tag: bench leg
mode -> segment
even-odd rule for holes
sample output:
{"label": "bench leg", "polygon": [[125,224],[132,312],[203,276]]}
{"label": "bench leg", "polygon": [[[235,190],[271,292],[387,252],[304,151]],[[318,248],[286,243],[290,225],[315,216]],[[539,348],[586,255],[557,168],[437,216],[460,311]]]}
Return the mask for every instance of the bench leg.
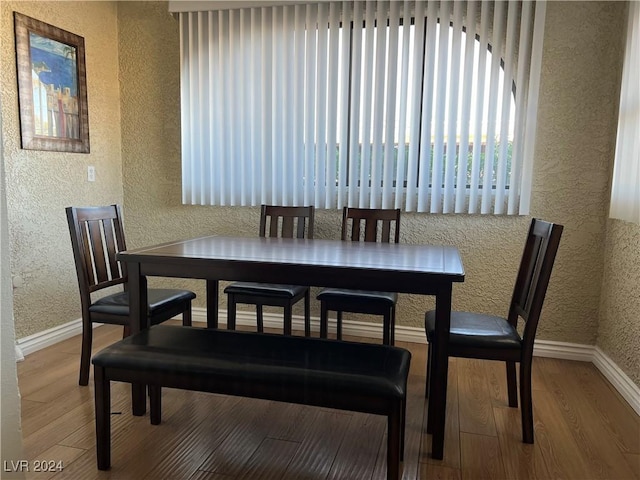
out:
{"label": "bench leg", "polygon": [[400,444],[400,459],[403,463],[404,459],[405,442],[406,420],[406,396],[402,402],[401,421]]}
{"label": "bench leg", "polygon": [[132,398],[132,414],[135,416],[144,416],[146,412],[146,398],[147,386],[144,384],[139,384],[131,384]]}
{"label": "bench leg", "polygon": [[162,395],[160,386],[153,385],[149,385],[150,416],[150,421],[152,425],[159,425],[161,422],[161,395]]}
{"label": "bench leg", "polygon": [[398,401],[393,407],[388,417],[387,448],[387,480],[399,480],[400,476],[400,467],[402,444],[401,434],[403,429],[402,424],[402,402]]}
{"label": "bench leg", "polygon": [[111,401],[110,396],[110,382],[105,377],[104,369],[98,366],[94,366],[94,382],[95,404],[96,440],[97,466],[99,470],[108,470],[110,467],[110,455],[111,451],[110,438],[110,406]]}

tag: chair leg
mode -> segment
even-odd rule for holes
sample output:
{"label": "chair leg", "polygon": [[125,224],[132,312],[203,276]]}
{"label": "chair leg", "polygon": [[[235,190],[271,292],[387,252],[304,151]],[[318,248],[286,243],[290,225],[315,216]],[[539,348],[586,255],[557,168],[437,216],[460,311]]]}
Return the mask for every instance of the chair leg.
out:
{"label": "chair leg", "polygon": [[236,326],[236,305],[235,296],[231,294],[228,295],[227,318],[227,329],[231,330],[235,330]]}
{"label": "chair leg", "polygon": [[406,424],[406,394],[402,401],[401,421],[400,444],[400,461],[404,461],[405,438]]}
{"label": "chair leg", "polygon": [[430,370],[432,362],[431,361],[432,349],[430,344],[428,344],[427,347],[426,373],[425,384],[425,398],[429,398],[430,388],[430,384],[431,374]]}
{"label": "chair leg", "polygon": [[284,307],[284,335],[289,336],[293,335],[292,334],[292,308],[291,304],[289,304]]}
{"label": "chair leg", "polygon": [[511,362],[507,361],[506,364],[507,386],[508,392],[508,402],[510,407],[518,408],[517,382],[516,375],[516,369],[515,362]]}
{"label": "chair leg", "polygon": [[161,422],[162,411],[161,404],[161,387],[154,385],[149,385],[150,418],[151,425],[159,425]]}
{"label": "chair leg", "polygon": [[383,344],[388,345],[394,345],[395,341],[395,307],[393,306],[385,313],[383,321]]}
{"label": "chair leg", "polygon": [[388,426],[387,435],[387,480],[398,480],[400,477],[400,463],[402,455],[402,441],[400,437],[402,433],[402,409],[401,402],[398,402],[398,405],[394,405],[391,412],[389,413],[387,422]]}
{"label": "chair leg", "polygon": [[182,312],[182,322],[183,326],[192,326],[192,309],[191,301],[189,301],[188,304],[187,308]]}
{"label": "chair leg", "polygon": [[521,416],[523,439],[523,443],[534,444],[534,431],[533,416],[532,401],[531,378],[531,360],[520,362],[520,388]]}
{"label": "chair leg", "polygon": [[429,352],[429,381],[428,385],[430,398],[428,403],[427,418],[427,433],[432,435],[435,423],[435,416],[438,412],[435,409],[435,404],[432,400],[440,395],[438,389],[442,387],[436,382],[433,381],[436,361],[435,354],[436,349],[434,345],[430,345]]}
{"label": "chair leg", "polygon": [[342,313],[341,311],[337,311],[337,319],[336,326],[337,332],[336,337],[338,340],[342,340]]}
{"label": "chair leg", "polygon": [[390,332],[390,345],[394,345],[395,343],[395,313],[396,309],[394,304],[391,308],[390,317],[390,324],[389,328]]}
{"label": "chair leg", "polygon": [[84,386],[88,385],[90,370],[90,363],[92,340],[92,326],[90,321],[83,321],[82,341],[79,380],[79,385]]}
{"label": "chair leg", "polygon": [[304,302],[304,306],[305,328],[305,336],[310,338],[311,334],[311,330],[310,309],[310,289],[307,289],[305,293]]}
{"label": "chair leg", "polygon": [[321,305],[320,326],[320,338],[328,338],[328,313],[327,304],[325,301],[321,301]]}
{"label": "chair leg", "polygon": [[383,344],[386,345],[392,345],[390,337],[391,337],[390,327],[391,319],[390,311],[389,311],[384,314],[383,319]]}
{"label": "chair leg", "polygon": [[123,339],[131,335],[131,329],[130,325],[125,325],[123,329]]}
{"label": "chair leg", "polygon": [[110,468],[111,439],[110,430],[111,429],[110,416],[111,405],[110,384],[109,380],[105,380],[104,369],[100,366],[94,367],[94,384],[95,406],[96,442],[97,464],[98,470],[106,470]]}
{"label": "chair leg", "polygon": [[257,324],[257,328],[258,332],[262,333],[264,331],[263,318],[263,306],[259,304],[256,306]]}

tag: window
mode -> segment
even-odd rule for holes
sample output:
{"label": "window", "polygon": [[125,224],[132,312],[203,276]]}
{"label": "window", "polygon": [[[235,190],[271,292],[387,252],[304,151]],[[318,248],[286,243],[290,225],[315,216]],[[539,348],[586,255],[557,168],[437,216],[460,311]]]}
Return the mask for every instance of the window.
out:
{"label": "window", "polygon": [[181,57],[183,203],[212,205],[313,204],[318,208],[340,208],[344,205],[439,213],[528,214],[530,179],[544,10],[544,2],[406,2],[341,2],[180,13]]}
{"label": "window", "polygon": [[640,92],[638,88],[640,81],[640,2],[629,2],[629,17],[623,69],[619,113],[618,132],[617,137],[610,212],[610,217],[640,224]]}

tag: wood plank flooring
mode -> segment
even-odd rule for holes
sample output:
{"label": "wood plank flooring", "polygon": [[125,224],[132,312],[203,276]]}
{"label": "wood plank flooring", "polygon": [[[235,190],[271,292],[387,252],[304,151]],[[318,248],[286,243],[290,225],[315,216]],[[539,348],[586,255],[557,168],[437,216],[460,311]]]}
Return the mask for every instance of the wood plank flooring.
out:
{"label": "wood plank flooring", "polygon": [[[130,387],[124,383],[112,385],[112,469],[106,473],[96,470],[92,378],[88,387],[77,386],[80,344],[78,336],[32,354],[17,366],[22,400],[22,427],[26,459],[62,461],[63,471],[44,473],[30,472],[26,478],[49,479],[178,479],[201,480],[267,479],[307,480],[324,479],[385,479],[386,425],[384,417],[327,409],[169,389],[163,389],[163,423],[152,427],[147,417],[133,417],[130,412]],[[408,395],[404,479],[619,479],[640,480],[640,418],[591,364],[543,358],[534,359],[533,385],[536,444],[521,443],[520,410],[507,407],[504,369],[501,363],[452,358],[450,365],[444,460],[436,461],[429,457],[431,437],[425,433],[424,377],[426,346],[399,342],[413,353]],[[121,338],[121,327],[103,326],[95,329],[94,346],[95,351]]]}

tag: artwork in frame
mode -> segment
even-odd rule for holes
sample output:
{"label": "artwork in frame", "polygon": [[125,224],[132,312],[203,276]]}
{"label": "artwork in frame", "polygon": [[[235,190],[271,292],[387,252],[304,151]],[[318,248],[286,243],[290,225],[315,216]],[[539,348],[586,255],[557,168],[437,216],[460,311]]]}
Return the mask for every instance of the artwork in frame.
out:
{"label": "artwork in frame", "polygon": [[23,149],[81,153],[90,153],[84,38],[80,36],[16,12],[14,14],[21,137]]}

